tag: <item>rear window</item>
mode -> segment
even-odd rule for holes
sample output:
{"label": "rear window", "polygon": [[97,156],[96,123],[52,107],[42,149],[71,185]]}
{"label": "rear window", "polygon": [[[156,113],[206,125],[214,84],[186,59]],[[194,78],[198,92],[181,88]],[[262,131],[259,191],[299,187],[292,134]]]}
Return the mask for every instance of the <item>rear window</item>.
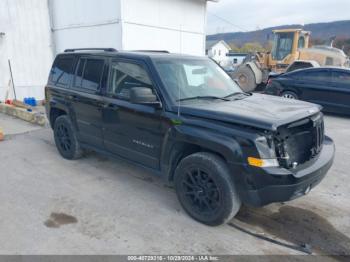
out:
{"label": "rear window", "polygon": [[349,89],[350,87],[350,73],[346,72],[338,71],[334,71],[332,75],[332,79],[333,81],[338,83],[345,84],[349,85]]}
{"label": "rear window", "polygon": [[313,81],[330,81],[331,77],[331,73],[328,71],[324,70],[322,71],[312,71],[298,72],[294,74],[297,78],[304,80]]}
{"label": "rear window", "polygon": [[102,75],[104,67],[104,60],[102,59],[86,59],[82,58],[84,59],[80,59],[79,63],[78,63],[76,75],[74,81],[74,87],[76,88],[80,88],[88,90],[95,91],[99,90],[101,82]]}
{"label": "rear window", "polygon": [[331,75],[329,71],[317,71],[315,72],[308,72],[304,75],[304,79],[318,81],[330,81],[330,79]]}
{"label": "rear window", "polygon": [[74,65],[74,61],[75,61],[74,57],[57,57],[54,63],[52,68],[51,73],[49,80],[52,84],[63,87],[68,87],[72,76],[73,75]]}

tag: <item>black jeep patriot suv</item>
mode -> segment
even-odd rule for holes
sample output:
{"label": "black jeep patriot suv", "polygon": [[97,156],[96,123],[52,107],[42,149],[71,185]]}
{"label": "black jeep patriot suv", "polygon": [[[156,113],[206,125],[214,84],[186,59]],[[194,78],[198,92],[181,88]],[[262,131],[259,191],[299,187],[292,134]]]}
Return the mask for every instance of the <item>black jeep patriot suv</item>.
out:
{"label": "black jeep patriot suv", "polygon": [[178,55],[157,51],[121,52],[111,49],[72,49],[56,56],[46,89],[46,108],[58,150],[65,159],[76,159],[82,156],[84,148],[121,158],[150,169],[164,177],[166,183],[174,185],[180,202],[189,215],[200,222],[213,226],[228,222],[238,211],[242,203],[255,206],[261,206],[274,202],[288,201],[306,194],[322,180],[333,163],[335,148],[331,139],[324,135],[323,117],[319,105],[259,94],[244,93],[219,66],[208,58]]}

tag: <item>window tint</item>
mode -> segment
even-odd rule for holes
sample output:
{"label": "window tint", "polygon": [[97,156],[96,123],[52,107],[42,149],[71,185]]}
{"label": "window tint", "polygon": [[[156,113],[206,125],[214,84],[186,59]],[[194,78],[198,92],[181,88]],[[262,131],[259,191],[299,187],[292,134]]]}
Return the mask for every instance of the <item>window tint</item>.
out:
{"label": "window tint", "polygon": [[104,90],[106,89],[108,84],[109,69],[109,65],[107,62],[104,67],[102,76],[101,85],[101,89],[105,89]]}
{"label": "window tint", "polygon": [[281,60],[283,59],[292,52],[293,43],[294,39],[294,33],[276,33],[275,36],[274,43],[276,43],[273,47],[272,51],[271,53],[274,60]]}
{"label": "window tint", "polygon": [[73,57],[58,57],[55,62],[51,71],[51,76],[50,81],[55,85],[66,87],[69,85],[70,80],[73,73],[74,59]]}
{"label": "window tint", "polygon": [[334,66],[334,58],[330,57],[326,57],[326,65],[332,66],[333,64]]}
{"label": "window tint", "polygon": [[304,36],[300,36],[298,42],[298,48],[304,48],[305,46],[305,37]]}
{"label": "window tint", "polygon": [[316,81],[330,81],[331,79],[331,75],[329,71],[310,71],[308,72],[303,72],[300,78],[305,80]]}
{"label": "window tint", "polygon": [[142,66],[136,64],[123,62],[113,62],[111,70],[111,82],[108,89],[108,94],[121,99],[129,100],[130,96],[130,89],[134,87],[147,87],[152,88],[152,84],[150,79],[147,73]]}
{"label": "window tint", "polygon": [[304,62],[297,62],[293,63],[290,67],[289,66],[286,72],[291,72],[299,69],[303,69],[313,67],[310,63]]}
{"label": "window tint", "polygon": [[335,83],[336,82],[344,84],[348,84],[350,89],[350,73],[347,72],[335,71],[332,74],[332,79]]}
{"label": "window tint", "polygon": [[86,59],[80,59],[77,67],[77,72],[75,77],[73,86],[75,87],[79,87],[80,88],[82,83],[83,75],[84,68]]}
{"label": "window tint", "polygon": [[[101,79],[104,66],[104,60],[96,59],[86,59],[83,76],[82,82],[81,84],[82,88],[96,91],[97,90],[99,89]],[[79,72],[80,68],[78,68]]]}

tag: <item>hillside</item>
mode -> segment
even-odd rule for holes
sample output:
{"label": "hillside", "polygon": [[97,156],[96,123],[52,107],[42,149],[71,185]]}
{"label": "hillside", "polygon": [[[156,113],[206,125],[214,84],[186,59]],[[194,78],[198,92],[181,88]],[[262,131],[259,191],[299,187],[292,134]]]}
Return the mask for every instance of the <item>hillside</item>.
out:
{"label": "hillside", "polygon": [[338,40],[345,40],[350,39],[350,19],[345,21],[340,21],[324,23],[319,23],[307,24],[303,26],[298,24],[288,25],[266,28],[261,30],[248,32],[240,32],[226,33],[211,35],[207,35],[207,40],[225,40],[227,43],[236,45],[237,46],[241,46],[246,43],[257,42],[264,46],[265,46],[268,41],[272,39],[272,30],[276,29],[287,28],[302,28],[307,31],[312,31],[311,37],[315,42],[320,43],[327,41],[330,37],[336,36]]}

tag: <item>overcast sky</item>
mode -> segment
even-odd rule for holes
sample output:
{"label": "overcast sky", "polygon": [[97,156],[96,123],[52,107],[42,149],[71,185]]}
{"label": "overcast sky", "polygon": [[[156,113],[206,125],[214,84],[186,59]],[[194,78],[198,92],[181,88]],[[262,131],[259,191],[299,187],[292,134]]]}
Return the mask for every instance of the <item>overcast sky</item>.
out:
{"label": "overcast sky", "polygon": [[219,0],[218,3],[209,2],[208,7],[208,21],[207,30],[208,34],[227,32],[250,31],[278,25],[293,24],[303,24],[343,20],[350,20],[350,0]]}

